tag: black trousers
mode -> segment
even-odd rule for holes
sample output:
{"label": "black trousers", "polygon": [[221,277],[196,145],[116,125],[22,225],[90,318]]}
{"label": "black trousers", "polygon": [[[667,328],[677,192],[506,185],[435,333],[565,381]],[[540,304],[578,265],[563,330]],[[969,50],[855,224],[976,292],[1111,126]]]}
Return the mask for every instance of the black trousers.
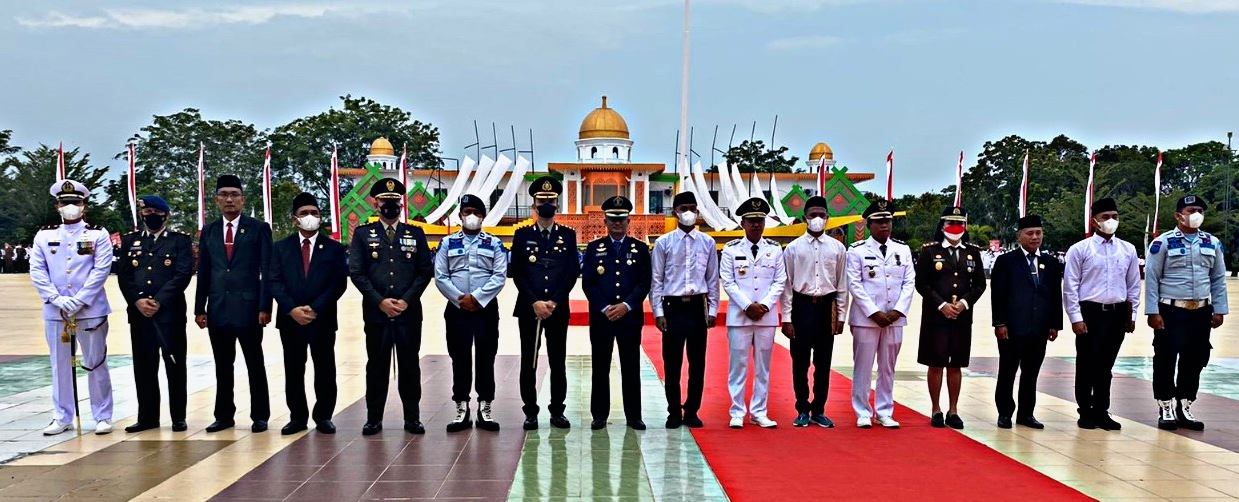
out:
{"label": "black trousers", "polygon": [[[305,423],[311,418],[316,422],[330,420],[334,413],[337,395],[335,358],[334,347],[336,333],[332,331],[309,334],[295,330],[281,330],[280,334],[283,347],[286,372],[286,383],[285,388],[291,421]],[[307,348],[313,360],[314,372],[314,387],[316,399],[312,416],[308,407],[305,389],[305,370],[307,363]]]}
{"label": "black trousers", "polygon": [[217,387],[214,416],[217,421],[234,421],[236,409],[234,401],[234,364],[236,356],[236,345],[240,345],[247,369],[251,396],[251,419],[255,421],[267,421],[270,416],[270,400],[262,347],[263,329],[260,325],[243,328],[221,327],[208,328],[215,364]]}
{"label": "black trousers", "polygon": [[1075,395],[1081,414],[1108,412],[1110,405],[1112,370],[1125,337],[1126,329],[1131,319],[1131,304],[1123,303],[1117,304],[1105,311],[1101,304],[1090,302],[1081,302],[1081,313],[1088,330],[1087,334],[1076,336],[1077,355],[1075,383]]}
{"label": "black trousers", "polygon": [[[1211,347],[1210,339],[1213,310],[1212,306],[1191,310],[1162,304],[1158,306],[1166,328],[1162,330],[1155,330],[1153,366],[1153,381],[1154,397],[1159,400],[1187,399],[1196,400],[1200,381],[1200,374],[1208,363]],[[1176,363],[1178,372],[1176,381]]]}
{"label": "black trousers", "polygon": [[403,409],[404,421],[420,421],[420,410],[419,406],[421,394],[420,365],[421,320],[411,322],[388,321],[377,323],[365,323],[366,347],[368,360],[366,366],[366,388],[367,422],[381,422],[388,394],[393,348],[397,359],[397,385]]}
{"label": "black trousers", "polygon": [[1048,330],[1034,330],[1045,335],[1018,337],[1011,337],[1005,340],[997,340],[1000,355],[995,400],[999,416],[1013,416],[1017,410],[1017,404],[1013,396],[1016,374],[1020,373],[1018,404],[1019,417],[1031,417],[1034,413],[1037,392],[1036,387],[1040,368],[1044,359],[1048,342]]}
{"label": "black trousers", "polygon": [[[476,371],[476,388],[478,401],[493,401],[495,397],[495,383],[494,368],[499,336],[499,318],[498,301],[492,300],[489,305],[476,312],[468,312],[448,303],[444,313],[447,348],[452,361],[453,377],[453,402],[470,401],[470,393],[474,383],[474,372]],[[474,363],[474,348],[476,344],[476,370]]]}
{"label": "black trousers", "polygon": [[[551,399],[547,408],[552,417],[564,414],[567,388],[566,369],[566,338],[569,320],[567,311],[561,314],[553,315],[540,323],[544,334],[544,344],[547,354],[550,373]],[[523,403],[523,412],[528,417],[536,417],[541,409],[537,403],[537,355],[535,351],[537,336],[537,319],[533,316],[520,316],[518,320],[521,342],[520,392]]]}
{"label": "black trousers", "polygon": [[624,413],[627,421],[641,421],[641,390],[640,373],[641,325],[620,325],[607,319],[605,315],[598,313],[590,313],[590,335],[592,354],[592,365],[591,414],[594,420],[607,420],[610,410],[610,372],[613,348],[618,345]]}
{"label": "black trousers", "polygon": [[[792,359],[792,378],[796,402],[795,406],[798,413],[823,414],[829,390],[832,355],[835,335],[832,319],[837,307],[835,294],[817,298],[793,292],[792,303],[792,323],[796,336],[790,340],[790,351]],[[810,388],[808,380],[809,367],[812,362],[813,368],[812,400],[810,400]]]}
{"label": "black trousers", "polygon": [[[160,420],[160,394],[158,376],[161,359],[161,348],[155,330],[155,323],[146,317],[132,321],[130,328],[133,357],[133,368],[138,405],[138,415],[137,422],[141,424],[158,424]],[[158,327],[168,345],[170,350],[163,355],[166,366],[169,400],[169,415],[173,422],[184,421],[186,417],[187,383],[186,362],[187,348],[185,323],[160,323]]]}
{"label": "black trousers", "polygon": [[[707,309],[705,295],[698,295],[685,301],[680,297],[664,298],[664,315],[668,326],[663,336],[662,348],[665,370],[665,389],[669,414],[675,416],[696,414],[700,408],[703,390],[707,341]],[[681,374],[686,353],[688,362],[688,376],[687,395],[681,402]]]}

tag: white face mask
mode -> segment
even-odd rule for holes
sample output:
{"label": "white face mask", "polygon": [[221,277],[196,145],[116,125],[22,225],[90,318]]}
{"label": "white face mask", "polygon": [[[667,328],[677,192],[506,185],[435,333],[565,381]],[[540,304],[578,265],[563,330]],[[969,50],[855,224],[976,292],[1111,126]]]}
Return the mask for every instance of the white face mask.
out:
{"label": "white face mask", "polygon": [[482,219],[476,215],[471,214],[462,218],[462,224],[464,228],[472,231],[480,229],[482,225]]}
{"label": "white face mask", "polygon": [[808,220],[807,225],[808,230],[812,232],[817,233],[824,231],[826,224],[826,219],[819,217],[815,217]]}
{"label": "white face mask", "polygon": [[685,226],[692,226],[696,225],[697,217],[696,213],[692,211],[686,211],[678,214],[678,221],[680,225]]}
{"label": "white face mask", "polygon": [[63,220],[68,221],[77,220],[81,218],[84,210],[83,206],[77,205],[66,205],[57,209]]}
{"label": "white face mask", "polygon": [[1187,216],[1186,220],[1188,227],[1194,229],[1198,229],[1202,224],[1204,220],[1204,213],[1194,213]]}
{"label": "white face mask", "polygon": [[316,231],[320,228],[321,218],[313,215],[305,215],[297,219],[299,228],[308,232]]}
{"label": "white face mask", "polygon": [[1110,219],[1098,223],[1099,231],[1105,234],[1109,235],[1113,235],[1116,231],[1119,226],[1119,220],[1115,219]]}
{"label": "white face mask", "polygon": [[947,239],[952,242],[957,242],[961,240],[964,235],[963,231],[959,233],[948,232],[944,231],[944,234]]}

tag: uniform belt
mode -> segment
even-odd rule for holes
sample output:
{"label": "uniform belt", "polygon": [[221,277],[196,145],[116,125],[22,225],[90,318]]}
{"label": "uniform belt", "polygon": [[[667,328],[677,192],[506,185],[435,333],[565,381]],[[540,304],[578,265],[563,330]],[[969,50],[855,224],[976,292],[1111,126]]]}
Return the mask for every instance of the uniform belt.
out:
{"label": "uniform belt", "polygon": [[1211,299],[1193,300],[1165,299],[1161,299],[1158,303],[1188,310],[1194,310],[1211,305]]}
{"label": "uniform belt", "polygon": [[664,296],[663,299],[664,304],[671,303],[685,303],[700,299],[706,295],[703,294],[696,294],[698,295],[676,296]]}
{"label": "uniform belt", "polygon": [[836,301],[838,292],[825,295],[816,296],[804,294],[797,292],[793,292],[793,299],[798,297],[806,300],[812,303],[817,303],[823,301]]}
{"label": "uniform belt", "polygon": [[1128,302],[1108,303],[1110,304],[1088,301],[1082,301],[1080,306],[1088,306],[1094,308],[1098,308],[1103,311],[1107,311],[1130,310]]}

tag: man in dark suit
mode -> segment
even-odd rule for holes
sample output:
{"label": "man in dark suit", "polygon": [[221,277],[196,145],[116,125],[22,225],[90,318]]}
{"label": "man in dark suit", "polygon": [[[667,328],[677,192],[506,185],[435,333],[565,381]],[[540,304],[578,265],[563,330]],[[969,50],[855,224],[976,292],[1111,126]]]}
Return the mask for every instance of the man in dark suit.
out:
{"label": "man in dark suit", "polygon": [[[1062,310],[1061,306],[1063,266],[1054,256],[1038,251],[1042,241],[1042,221],[1040,215],[1029,215],[1019,219],[1017,237],[1020,246],[996,259],[991,275],[991,293],[994,326],[1000,354],[999,369],[995,398],[999,414],[997,425],[1001,428],[1012,428],[1012,415],[1016,416],[1015,423],[1036,429],[1045,428],[1033,415],[1036,397],[1036,384],[1039,370],[1044,358],[1048,342],[1056,339],[1062,327]],[[1017,370],[1021,373],[1018,406],[1012,395]]]}
{"label": "man in dark suit", "polygon": [[647,429],[641,417],[640,366],[641,331],[644,324],[644,302],[651,284],[651,267],[648,245],[628,235],[629,217],[634,205],[624,196],[615,196],[602,203],[608,236],[592,241],[586,248],[582,278],[582,288],[589,302],[589,324],[592,353],[591,430],[605,428],[610,409],[610,382],[612,348],[618,344],[625,418],[628,426],[636,430]]}
{"label": "man in dark suit", "polygon": [[[334,343],[337,329],[337,302],[347,288],[348,269],[343,244],[320,235],[321,214],[315,196],[302,192],[294,198],[292,220],[299,231],[274,244],[269,288],[277,304],[276,328],[280,330],[286,370],[286,392],[291,421],[280,430],[284,436],[307,430],[307,419],[313,418],[319,433],[334,434],[336,429],[331,420],[336,402]],[[314,362],[316,403],[311,417],[307,402],[304,377],[308,348]]]}
{"label": "man in dark suit", "polygon": [[363,314],[367,353],[366,384],[367,420],[363,427],[363,435],[373,435],[382,431],[382,419],[388,392],[388,381],[393,347],[397,358],[398,389],[403,407],[405,431],[415,434],[424,434],[425,429],[419,417],[421,390],[419,356],[423,315],[420,298],[433,277],[433,264],[424,233],[420,228],[399,221],[402,201],[406,193],[402,182],[385,177],[374,184],[369,192],[380,215],[378,222],[356,227],[352,235],[349,250],[349,271],[352,281],[363,297]]}
{"label": "man in dark suit", "polygon": [[268,275],[272,242],[271,229],[267,224],[241,214],[245,201],[240,179],[233,175],[224,175],[217,178],[216,203],[222,214],[222,218],[205,225],[199,239],[198,277],[195,307],[195,322],[202,329],[208,329],[215,361],[217,392],[214,414],[216,420],[205,429],[211,433],[234,427],[235,405],[233,395],[233,366],[239,341],[248,372],[251,397],[252,432],[267,431],[270,408],[264,357],[261,345],[264,327],[270,322],[272,299],[264,281]]}
{"label": "man in dark suit", "polygon": [[170,207],[161,197],[146,196],[139,199],[139,213],[146,229],[123,236],[120,248],[121,257],[116,266],[119,287],[126,301],[133,356],[133,368],[138,405],[137,422],[125,428],[127,433],[135,433],[159,427],[160,392],[158,378],[161,350],[166,364],[170,414],[173,432],[187,431],[186,416],[187,382],[186,369],[186,337],[187,305],[184,293],[193,275],[192,237],[166,228]]}
{"label": "man in dark suit", "polygon": [[554,219],[563,185],[557,180],[547,175],[534,181],[529,188],[537,218],[534,225],[517,229],[513,237],[508,273],[518,290],[514,312],[521,336],[521,354],[520,386],[526,419],[522,427],[526,430],[538,429],[537,379],[538,343],[544,332],[550,373],[551,401],[548,407],[552,426],[563,429],[570,428],[570,421],[563,415],[567,391],[566,368],[566,338],[569,320],[569,295],[577,280],[580,264],[575,230],[555,223]]}

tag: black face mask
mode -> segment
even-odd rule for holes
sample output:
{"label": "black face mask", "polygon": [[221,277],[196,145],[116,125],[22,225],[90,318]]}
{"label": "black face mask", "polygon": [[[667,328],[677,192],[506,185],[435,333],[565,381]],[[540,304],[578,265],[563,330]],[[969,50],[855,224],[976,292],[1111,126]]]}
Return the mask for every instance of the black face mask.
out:
{"label": "black face mask", "polygon": [[551,203],[544,203],[536,206],[536,209],[539,217],[546,219],[552,218],[556,213],[556,208],[555,204]]}
{"label": "black face mask", "polygon": [[380,207],[380,213],[383,218],[390,220],[398,219],[400,215],[400,206],[399,202],[393,201],[389,201],[383,203]]}
{"label": "black face mask", "polygon": [[167,215],[151,214],[147,214],[142,217],[147,230],[153,232],[162,229],[167,219]]}

